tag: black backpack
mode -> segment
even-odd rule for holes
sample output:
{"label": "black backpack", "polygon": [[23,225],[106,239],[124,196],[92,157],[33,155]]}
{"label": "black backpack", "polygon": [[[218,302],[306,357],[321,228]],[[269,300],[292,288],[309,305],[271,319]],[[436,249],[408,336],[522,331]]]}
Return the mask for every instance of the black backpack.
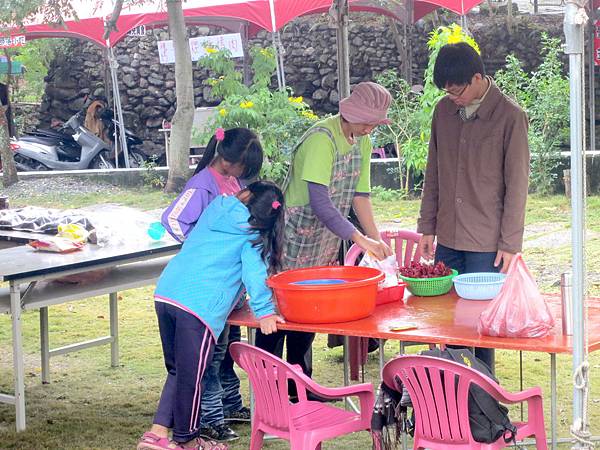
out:
{"label": "black backpack", "polygon": [[[468,406],[470,427],[474,441],[485,443],[492,443],[503,437],[506,443],[515,441],[517,429],[510,421],[508,415],[508,409],[479,386],[472,384],[469,390]],[[475,357],[469,349],[459,349],[447,348],[443,350],[436,349],[424,351],[420,355],[442,358],[453,361],[470,367],[498,382],[487,365],[482,361]]]}

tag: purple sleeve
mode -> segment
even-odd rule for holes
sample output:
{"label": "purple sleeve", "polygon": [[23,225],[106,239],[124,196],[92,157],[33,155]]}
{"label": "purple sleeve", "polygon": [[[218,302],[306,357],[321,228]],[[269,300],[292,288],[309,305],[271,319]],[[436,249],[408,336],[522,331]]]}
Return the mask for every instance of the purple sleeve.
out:
{"label": "purple sleeve", "polygon": [[328,187],[324,185],[316,183],[308,182],[309,200],[311,208],[316,216],[332,233],[345,240],[349,240],[356,229],[351,222],[344,218],[340,212],[333,204],[329,196]]}
{"label": "purple sleeve", "polygon": [[167,231],[179,242],[183,242],[193,228],[203,211],[210,202],[211,199],[208,191],[204,189],[187,189],[178,196],[162,215],[161,222]]}

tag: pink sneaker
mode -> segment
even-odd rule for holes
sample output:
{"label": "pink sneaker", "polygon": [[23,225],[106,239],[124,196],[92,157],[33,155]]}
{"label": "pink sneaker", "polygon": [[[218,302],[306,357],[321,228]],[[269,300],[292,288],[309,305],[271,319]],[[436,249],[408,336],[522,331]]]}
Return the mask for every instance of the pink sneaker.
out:
{"label": "pink sneaker", "polygon": [[177,444],[166,437],[161,437],[151,432],[145,432],[140,440],[137,445],[136,450],[184,450],[183,446]]}

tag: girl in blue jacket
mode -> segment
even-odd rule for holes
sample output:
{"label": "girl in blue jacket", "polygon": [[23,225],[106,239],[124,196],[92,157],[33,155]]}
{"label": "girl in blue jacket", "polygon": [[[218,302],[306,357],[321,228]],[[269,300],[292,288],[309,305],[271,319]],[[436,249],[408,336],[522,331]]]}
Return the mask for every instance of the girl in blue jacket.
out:
{"label": "girl in blue jacket", "polygon": [[[235,196],[218,196],[207,207],[185,241],[180,252],[171,260],[159,278],[155,293],[155,303],[166,368],[168,373],[151,430],[144,434],[138,445],[137,450],[180,449],[193,444],[202,449],[221,449],[228,448],[223,444],[210,445],[198,438],[200,423],[201,379],[205,369],[210,362],[216,341],[225,325],[228,316],[235,306],[236,296],[243,282],[250,296],[249,304],[258,319],[262,333],[269,334],[277,330],[277,323],[283,320],[276,314],[271,291],[266,285],[267,273],[274,273],[279,267],[284,221],[283,193],[273,182],[260,181],[251,184]],[[172,428],[173,442],[168,439],[168,430]]]}
{"label": "girl in blue jacket", "polygon": [[[185,240],[210,202],[218,195],[235,195],[246,186],[245,180],[255,178],[260,171],[263,159],[263,150],[257,135],[247,128],[234,128],[226,130],[218,128],[210,140],[193,176],[187,183],[182,192],[163,213],[161,221],[166,230],[176,239],[181,242]],[[200,436],[220,441],[236,440],[239,436],[224,422],[237,420],[250,421],[250,411],[243,404],[240,392],[240,381],[233,367],[233,361],[228,351],[229,345],[241,339],[241,331],[239,326],[226,326],[218,340],[213,355],[213,360],[205,372],[203,382],[203,392]],[[246,293],[243,289],[240,296]]]}

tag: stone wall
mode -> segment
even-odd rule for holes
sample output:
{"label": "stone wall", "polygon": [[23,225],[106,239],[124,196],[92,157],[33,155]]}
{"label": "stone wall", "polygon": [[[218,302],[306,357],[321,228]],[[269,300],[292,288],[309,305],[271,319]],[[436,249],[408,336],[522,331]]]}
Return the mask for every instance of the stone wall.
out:
{"label": "stone wall", "polygon": [[13,102],[11,106],[14,112],[13,115],[15,122],[16,131],[19,136],[23,131],[30,130],[38,126],[39,122],[40,108],[40,104],[38,103]]}
{"label": "stone wall", "polygon": [[[115,51],[119,65],[118,73],[126,126],[143,138],[147,154],[160,154],[164,152],[164,140],[159,130],[163,119],[171,119],[175,110],[175,82],[173,65],[161,65],[158,60],[157,41],[168,39],[168,32],[164,29],[155,29],[143,38],[131,37],[118,44]],[[296,95],[302,95],[318,113],[335,112],[338,103],[335,33],[323,18],[313,17],[292,22],[282,31],[282,40],[285,50],[285,72],[288,85],[292,87]],[[73,41],[69,50],[54,61],[47,77],[47,86],[40,112],[42,125],[49,123],[52,116],[64,120],[74,113],[83,109],[88,98],[105,95],[105,87],[111,84],[103,51],[89,43]],[[489,72],[493,74],[502,65],[508,53],[512,52],[525,62],[525,69],[531,69],[539,64],[539,44],[542,30],[559,37],[562,33],[562,16],[517,16],[512,33],[508,33],[504,16],[492,18],[479,15],[471,17],[471,30],[479,43]],[[387,68],[399,69],[401,62],[391,26],[386,19],[366,14],[353,16],[349,30],[352,83],[371,79]],[[420,83],[427,60],[426,38],[432,26],[424,22],[414,26],[410,37],[413,50],[412,70],[414,83]],[[195,106],[215,105],[209,88],[201,83],[208,76],[205,70],[194,67]],[[189,30],[190,36],[218,34],[223,30],[206,27],[194,27]],[[251,40],[250,45],[271,45],[270,37],[264,31]]]}

